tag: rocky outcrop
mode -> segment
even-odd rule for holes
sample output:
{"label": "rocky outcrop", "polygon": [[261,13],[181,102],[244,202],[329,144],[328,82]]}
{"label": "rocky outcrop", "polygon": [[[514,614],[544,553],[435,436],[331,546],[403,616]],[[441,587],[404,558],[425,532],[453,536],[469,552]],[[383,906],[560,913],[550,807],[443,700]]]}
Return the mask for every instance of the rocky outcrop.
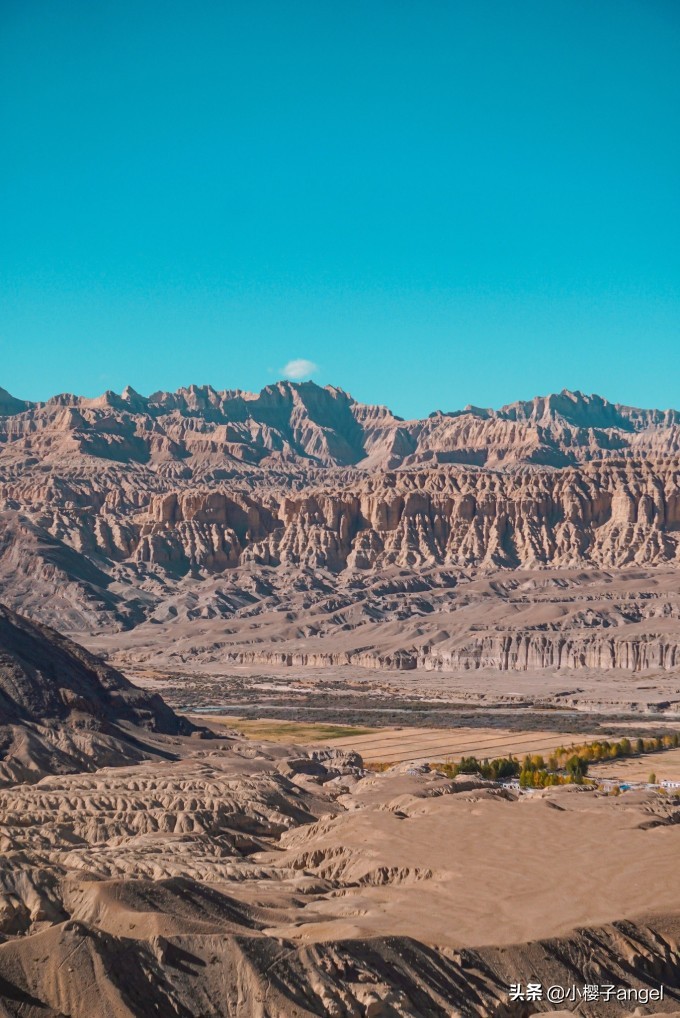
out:
{"label": "rocky outcrop", "polygon": [[[292,941],[276,941],[253,934],[244,921],[242,933],[229,928],[220,914],[211,918],[216,932],[211,936],[194,932],[146,939],[106,934],[87,922],[67,921],[25,942],[13,941],[0,952],[0,976],[7,998],[5,1013],[13,1018],[37,1018],[41,1013],[66,1014],[79,1018],[92,1014],[93,992],[88,973],[100,973],[99,987],[106,990],[97,1006],[101,1018],[133,1018],[140,1014],[138,1000],[145,1000],[150,1011],[192,1016],[198,1000],[205,1018],[245,1015],[294,1015],[298,1018],[317,1018],[321,1015],[412,1018],[526,1018],[536,1011],[508,1003],[509,988],[518,983],[584,988],[600,978],[603,985],[630,987],[628,1002],[615,999],[606,1012],[614,1018],[663,1013],[629,1009],[636,992],[645,1000],[658,1000],[660,975],[668,981],[665,999],[673,1007],[680,1007],[680,996],[673,981],[680,958],[676,939],[667,939],[666,924],[676,931],[668,920],[641,927],[631,923],[617,923],[601,928],[580,930],[572,936],[508,948],[445,952],[408,937],[345,939],[305,947]],[[191,885],[168,890],[186,897],[197,912],[202,897]],[[601,1001],[582,1004],[580,1013],[588,1018],[602,1018]],[[49,964],[32,967],[27,957],[29,950],[41,951]],[[70,979],[60,979],[54,974],[69,963]],[[210,902],[228,914],[229,900]],[[258,1010],[244,1009],[244,1001],[255,1001]]]}
{"label": "rocky outcrop", "polygon": [[552,471],[536,470],[521,473],[406,471],[354,479],[341,488],[329,485],[301,493],[276,490],[251,492],[217,482],[211,489],[187,484],[159,494],[147,491],[143,508],[126,499],[124,489],[111,489],[112,477],[96,491],[93,478],[81,484],[82,506],[60,494],[32,499],[16,485],[4,505],[18,506],[51,536],[82,552],[105,559],[157,564],[185,571],[220,572],[242,564],[309,566],[334,572],[437,565],[478,568],[574,567],[585,564],[609,567],[676,563],[680,557],[680,476],[674,466],[631,462]]}
{"label": "rocky outcrop", "polygon": [[572,670],[675,671],[680,667],[680,638],[651,632],[632,636],[609,637],[598,634],[553,633],[549,634],[522,631],[503,634],[482,634],[469,638],[460,646],[449,649],[427,649],[411,656],[411,667],[422,667],[428,670],[453,671],[465,671],[485,668],[503,671],[542,671],[556,669]]}
{"label": "rocky outcrop", "polygon": [[135,687],[121,674],[69,640],[0,606],[0,783],[17,780],[37,780],[46,773],[91,769],[94,765],[128,763],[154,754],[153,747],[143,747],[143,733],[150,732],[169,735],[189,734],[195,729],[186,720],[179,717],[156,694],[150,694]]}

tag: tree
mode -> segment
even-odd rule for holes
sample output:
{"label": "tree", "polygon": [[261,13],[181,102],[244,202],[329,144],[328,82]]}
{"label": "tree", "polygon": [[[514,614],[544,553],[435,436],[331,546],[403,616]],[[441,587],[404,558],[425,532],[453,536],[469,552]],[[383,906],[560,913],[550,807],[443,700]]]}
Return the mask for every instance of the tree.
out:
{"label": "tree", "polygon": [[587,773],[588,769],[588,762],[577,755],[573,755],[567,762],[567,771],[573,782],[578,784],[582,783],[584,777]]}
{"label": "tree", "polygon": [[517,762],[509,758],[504,758],[493,761],[493,767],[495,772],[495,776],[499,779],[515,776],[519,771],[519,766]]}

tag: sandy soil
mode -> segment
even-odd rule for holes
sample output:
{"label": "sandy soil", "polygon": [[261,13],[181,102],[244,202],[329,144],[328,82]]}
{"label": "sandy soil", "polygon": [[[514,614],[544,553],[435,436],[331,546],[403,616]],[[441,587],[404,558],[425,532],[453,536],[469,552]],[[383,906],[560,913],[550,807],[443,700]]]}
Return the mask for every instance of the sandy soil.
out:
{"label": "sandy soil", "polygon": [[591,766],[588,772],[594,777],[609,778],[624,781],[647,781],[650,774],[655,773],[657,781],[668,781],[680,783],[680,749],[675,749],[653,754],[648,754],[643,757],[612,761]]}
{"label": "sandy soil", "polygon": [[643,830],[642,800],[633,796],[602,798],[572,787],[512,802],[483,794],[414,798],[418,784],[392,779],[392,788],[378,777],[364,780],[354,792],[354,800],[365,804],[328,823],[311,839],[292,832],[281,840],[288,852],[277,863],[295,867],[303,859],[316,873],[339,876],[347,886],[341,897],[313,901],[296,913],[294,926],[277,927],[276,934],[311,940],[390,933],[411,936],[444,946],[503,944],[556,935],[581,926],[596,925],[616,916],[633,916],[667,908],[672,900],[680,902],[680,877],[677,872],[678,831],[674,825]]}
{"label": "sandy soil", "polygon": [[[146,993],[150,1014],[324,1016],[385,1014],[407,1018],[489,1018],[500,1015],[510,982],[539,978],[550,984],[574,981],[675,986],[680,965],[679,805],[653,792],[608,796],[571,785],[520,798],[473,778],[451,779],[403,764],[381,774],[363,774],[356,755],[337,746],[315,750],[236,739],[198,741],[176,737],[172,746],[183,758],[47,778],[0,791],[0,914],[6,938],[0,945],[0,989],[12,1018],[40,1018],[41,1014],[68,1014],[76,1018],[137,1018]],[[587,1018],[620,1018],[628,1007],[606,1012],[585,1008]],[[350,739],[404,738],[404,731],[372,733]],[[679,988],[667,997],[667,1011],[678,1010]],[[468,736],[479,743],[479,730],[458,734],[458,749]],[[243,1008],[244,1000],[262,1003],[262,1010]]]}

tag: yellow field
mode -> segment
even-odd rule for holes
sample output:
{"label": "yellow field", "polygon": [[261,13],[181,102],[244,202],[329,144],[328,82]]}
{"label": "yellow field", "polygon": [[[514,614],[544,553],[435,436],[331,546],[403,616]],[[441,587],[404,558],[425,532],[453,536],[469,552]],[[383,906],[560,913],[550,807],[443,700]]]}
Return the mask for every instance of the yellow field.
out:
{"label": "yellow field", "polygon": [[[579,744],[596,739],[596,735],[546,732],[517,732],[499,729],[469,728],[444,729],[422,728],[377,729],[366,735],[338,736],[334,741],[333,746],[356,750],[367,764],[381,762],[455,762],[464,756],[475,756],[480,759],[502,757],[510,755],[521,757],[527,753],[547,756],[558,747]],[[321,738],[313,741],[321,745]]]}
{"label": "yellow field", "polygon": [[[295,722],[276,719],[248,720],[233,716],[215,715],[198,715],[191,718],[196,722],[236,730],[248,739],[319,747],[332,743],[334,747],[357,751],[367,765],[403,763],[458,762],[463,756],[476,756],[479,760],[511,756],[521,759],[526,753],[547,757],[559,747],[584,744],[602,737],[596,733],[520,732],[493,728],[465,728],[445,729],[423,728],[374,728],[309,722]],[[680,781],[680,748],[627,759],[590,764],[589,775],[594,778],[636,781],[646,781],[651,772],[660,780]]]}

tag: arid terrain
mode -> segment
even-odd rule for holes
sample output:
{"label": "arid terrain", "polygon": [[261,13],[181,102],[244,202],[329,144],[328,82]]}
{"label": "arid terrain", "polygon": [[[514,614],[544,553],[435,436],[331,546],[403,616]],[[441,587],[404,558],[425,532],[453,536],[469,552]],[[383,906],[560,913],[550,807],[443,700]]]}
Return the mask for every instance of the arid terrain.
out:
{"label": "arid terrain", "polygon": [[[560,1007],[545,1000],[509,1000],[511,984],[612,984],[643,990],[666,987],[663,1002],[589,1001],[559,1005],[590,1018],[680,1012],[680,800],[672,788],[650,787],[649,777],[680,781],[677,747],[595,762],[589,772],[616,790],[580,782],[530,788],[444,768],[463,759],[549,757],[556,749],[608,740],[671,740],[680,730],[680,413],[630,408],[571,391],[491,410],[437,411],[424,420],[403,421],[384,407],[362,405],[337,388],[285,382],[255,394],[196,387],[144,397],[129,389],[92,400],[65,394],[34,404],[0,391],[0,876],[0,1015],[34,1018],[155,1016],[265,1018],[524,1018]],[[620,792],[619,782],[648,786]]]}
{"label": "arid terrain", "polygon": [[[678,801],[650,792],[611,797],[576,785],[552,789],[524,798],[473,776],[449,779],[434,770],[409,764],[371,774],[352,750],[250,741],[218,723],[211,732],[194,728],[66,640],[4,612],[0,672],[5,740],[5,787],[1,792],[0,989],[4,1014],[20,1016],[227,1015],[297,1016],[326,1015],[529,1015],[535,1006],[507,1003],[510,984],[540,978],[547,984],[614,983],[641,990],[666,985],[665,1013],[679,1006],[680,882],[676,879]],[[458,749],[472,745],[508,746],[508,735],[473,732],[459,733]],[[625,1006],[583,1005],[583,1015],[626,1014]],[[34,698],[64,682],[49,707]],[[21,716],[6,713],[19,688]],[[104,761],[101,752],[115,739],[115,757]],[[580,892],[555,877],[572,873]],[[79,758],[62,750],[77,743]]]}
{"label": "arid terrain", "polygon": [[[680,701],[675,675],[680,654],[677,566],[680,553],[679,414],[617,406],[597,397],[568,392],[491,411],[474,408],[403,422],[384,407],[364,406],[338,389],[281,382],[256,395],[194,387],[144,398],[129,389],[90,400],[64,394],[39,405],[4,396],[0,401],[0,597],[9,605],[72,635],[120,664],[172,671],[234,664],[311,670],[329,667],[443,673],[471,696],[482,686],[501,696],[516,685],[515,674],[540,676],[539,688],[561,693],[564,675],[578,676],[578,690],[568,700],[587,707],[661,703],[672,710]],[[624,679],[613,692],[603,677]]]}

